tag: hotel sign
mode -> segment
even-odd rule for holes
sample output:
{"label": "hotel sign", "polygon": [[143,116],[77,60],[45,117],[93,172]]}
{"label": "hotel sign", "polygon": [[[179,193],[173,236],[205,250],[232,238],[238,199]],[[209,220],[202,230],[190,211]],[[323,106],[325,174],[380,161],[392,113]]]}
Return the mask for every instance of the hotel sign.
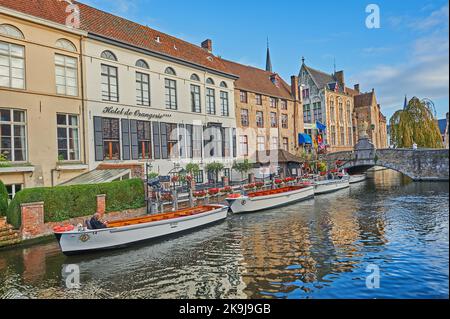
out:
{"label": "hotel sign", "polygon": [[129,108],[115,107],[105,107],[103,110],[103,114],[109,114],[122,116],[127,117],[133,117],[140,118],[148,120],[156,119],[169,118],[173,116],[171,114],[167,114],[148,112],[142,112],[138,110],[133,111],[133,110]]}

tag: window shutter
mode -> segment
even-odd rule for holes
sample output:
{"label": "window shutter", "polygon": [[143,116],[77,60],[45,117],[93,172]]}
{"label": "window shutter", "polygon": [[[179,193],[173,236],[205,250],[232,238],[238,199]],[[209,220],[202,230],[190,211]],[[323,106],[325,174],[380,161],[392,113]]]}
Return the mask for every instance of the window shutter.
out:
{"label": "window shutter", "polygon": [[236,130],[237,129],[233,128],[233,137],[232,135],[233,143],[233,157],[237,157],[237,145],[236,134]]}
{"label": "window shutter", "polygon": [[159,122],[152,122],[153,139],[154,151],[154,159],[161,159],[161,150],[160,131],[160,127]]}
{"label": "window shutter", "polygon": [[123,157],[122,155],[123,160],[130,160],[130,124],[129,120],[125,119],[121,119],[122,137],[122,149]]}
{"label": "window shutter", "polygon": [[161,155],[162,159],[168,159],[168,144],[167,127],[167,123],[161,123],[161,129],[160,133],[161,137]]}
{"label": "window shutter", "polygon": [[132,159],[135,160],[139,159],[138,139],[137,125],[137,121],[135,120],[130,120],[130,126],[131,146],[131,151]]}
{"label": "window shutter", "polygon": [[103,134],[103,119],[100,117],[94,117],[94,134],[95,154],[95,160],[98,161],[103,161],[104,159],[104,155]]}

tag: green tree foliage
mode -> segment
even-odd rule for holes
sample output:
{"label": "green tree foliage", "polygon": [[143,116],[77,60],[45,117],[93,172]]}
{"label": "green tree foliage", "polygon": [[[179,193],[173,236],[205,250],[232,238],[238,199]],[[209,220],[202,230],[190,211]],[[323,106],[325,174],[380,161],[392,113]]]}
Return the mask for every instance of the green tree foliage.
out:
{"label": "green tree foliage", "polygon": [[220,171],[221,173],[224,169],[225,168],[223,164],[218,162],[213,162],[208,164],[207,163],[206,168],[207,172],[213,173],[217,181]]}
{"label": "green tree foliage", "polygon": [[419,147],[428,148],[443,148],[442,140],[439,128],[436,120],[433,114],[433,108],[429,104],[414,97],[409,102],[408,106],[403,110],[397,111],[390,120],[391,132],[391,142],[399,148],[411,148],[415,142]]}
{"label": "green tree foliage", "polygon": [[188,174],[192,176],[196,174],[200,171],[200,166],[198,164],[194,163],[189,163],[188,165],[187,163],[185,170],[187,173]]}
{"label": "green tree foliage", "polygon": [[0,216],[6,216],[6,214],[8,206],[9,199],[8,192],[4,184],[0,179]]}
{"label": "green tree foliage", "polygon": [[233,169],[241,174],[241,176],[244,180],[244,175],[251,171],[253,167],[253,164],[247,159],[243,160],[245,161],[235,161],[233,165]]}

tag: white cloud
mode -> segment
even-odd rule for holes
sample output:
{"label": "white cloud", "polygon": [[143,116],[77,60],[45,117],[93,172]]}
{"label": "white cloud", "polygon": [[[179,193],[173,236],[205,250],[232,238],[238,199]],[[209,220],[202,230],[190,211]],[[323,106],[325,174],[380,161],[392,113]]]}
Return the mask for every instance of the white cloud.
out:
{"label": "white cloud", "polygon": [[383,110],[388,116],[402,105],[405,93],[408,97],[417,96],[420,98],[429,98],[433,100],[446,99],[448,102],[449,94],[449,55],[448,4],[443,7],[433,12],[419,24],[410,25],[416,30],[421,30],[420,36],[406,49],[407,53],[404,63],[396,64],[381,64],[354,76],[352,80],[361,84],[362,88],[371,89],[372,87],[376,89],[378,98],[383,107]]}

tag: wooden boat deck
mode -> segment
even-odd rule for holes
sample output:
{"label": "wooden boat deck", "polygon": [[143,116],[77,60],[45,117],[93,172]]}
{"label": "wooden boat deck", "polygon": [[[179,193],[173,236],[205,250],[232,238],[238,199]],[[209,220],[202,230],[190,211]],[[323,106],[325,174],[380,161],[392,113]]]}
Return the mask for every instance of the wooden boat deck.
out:
{"label": "wooden boat deck", "polygon": [[268,196],[272,195],[285,193],[294,191],[306,188],[303,186],[288,186],[290,187],[285,187],[277,189],[263,191],[253,192],[248,194],[248,197],[252,198],[264,196]]}
{"label": "wooden boat deck", "polygon": [[174,212],[165,213],[148,216],[116,221],[108,223],[108,228],[114,228],[135,225],[139,224],[143,224],[160,221],[167,220],[196,215],[214,210],[220,208],[216,206],[199,206],[201,207],[190,208],[181,210]]}

